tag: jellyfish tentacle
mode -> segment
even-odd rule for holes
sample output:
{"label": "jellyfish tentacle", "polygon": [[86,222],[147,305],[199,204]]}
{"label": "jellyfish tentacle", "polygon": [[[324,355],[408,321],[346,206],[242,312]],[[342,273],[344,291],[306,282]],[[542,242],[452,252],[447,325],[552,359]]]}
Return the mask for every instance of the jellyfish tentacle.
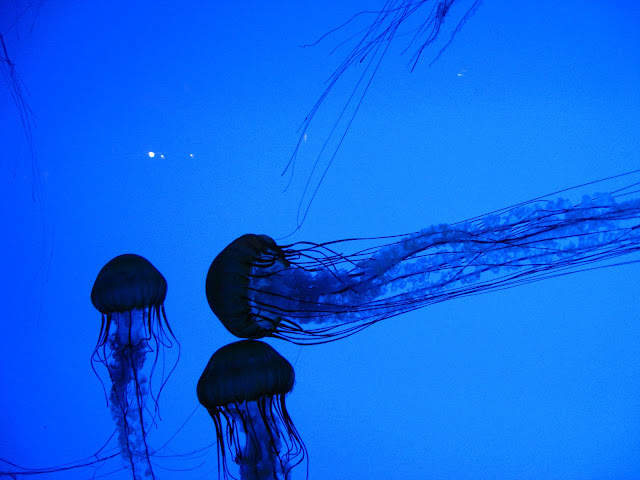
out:
{"label": "jellyfish tentacle", "polygon": [[[350,45],[345,56],[325,82],[325,88],[300,125],[298,139],[281,176],[290,171],[288,183],[285,190],[292,184],[296,161],[303,151],[307,137],[318,115],[322,113],[322,106],[328,98],[344,80],[352,82],[342,93],[344,99],[342,107],[327,128],[327,132],[319,147],[306,179],[298,204],[295,233],[303,224],[322,183],[326,177],[386,56],[395,40],[407,35],[411,38],[405,48],[400,52],[414,51],[408,63],[412,72],[416,67],[426,49],[434,45],[443,34],[445,21],[453,15],[454,4],[460,5],[456,10],[458,17],[454,19],[448,40],[438,50],[430,65],[436,62],[480,5],[481,0],[470,0],[466,2],[455,0],[439,0],[431,3],[427,0],[388,0],[381,10],[359,12],[342,24],[326,33],[315,42],[304,46],[312,46],[361,18],[372,16],[369,23],[337,44],[331,54],[340,48]],[[348,71],[359,69],[354,78],[346,80]],[[432,5],[431,9],[425,8]]]}

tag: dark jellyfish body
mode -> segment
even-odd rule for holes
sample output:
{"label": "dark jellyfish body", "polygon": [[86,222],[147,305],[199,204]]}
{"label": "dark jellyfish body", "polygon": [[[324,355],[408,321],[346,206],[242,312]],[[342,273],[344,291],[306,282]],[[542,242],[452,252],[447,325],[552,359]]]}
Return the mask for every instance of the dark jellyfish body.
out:
{"label": "dark jellyfish body", "polygon": [[290,479],[291,469],[303,461],[307,452],[286,408],[285,395],[292,390],[295,380],[295,374],[292,365],[267,344],[253,340],[245,340],[224,346],[213,354],[197,384],[197,393],[200,403],[208,410],[215,425],[218,449],[219,474],[225,478],[233,477],[229,469],[228,455],[239,467],[242,480],[257,479]]}
{"label": "dark jellyfish body", "polygon": [[[92,305],[102,313],[102,323],[99,338],[92,357],[92,362],[102,363],[107,369],[112,386],[109,395],[109,402],[113,418],[117,423],[119,444],[122,455],[132,471],[134,479],[155,478],[149,457],[151,453],[146,438],[149,426],[154,423],[157,412],[157,398],[167,378],[160,379],[160,386],[155,397],[151,385],[151,376],[159,359],[164,360],[165,350],[177,342],[167,321],[164,305],[167,289],[166,280],[154,266],[143,257],[133,254],[125,254],[114,258],[105,265],[98,274],[91,293]],[[145,405],[149,393],[156,402],[155,409],[149,410]],[[153,361],[145,367],[145,360],[148,353],[154,353]]]}
{"label": "dark jellyfish body", "polygon": [[281,318],[266,313],[262,315],[259,308],[255,308],[248,302],[248,298],[252,275],[256,266],[272,267],[279,263],[284,267],[288,266],[284,254],[278,245],[269,236],[248,234],[239,238],[226,247],[213,261],[208,272],[206,283],[206,294],[210,307],[226,328],[233,334],[240,338],[255,339],[265,337],[275,331],[280,323]]}

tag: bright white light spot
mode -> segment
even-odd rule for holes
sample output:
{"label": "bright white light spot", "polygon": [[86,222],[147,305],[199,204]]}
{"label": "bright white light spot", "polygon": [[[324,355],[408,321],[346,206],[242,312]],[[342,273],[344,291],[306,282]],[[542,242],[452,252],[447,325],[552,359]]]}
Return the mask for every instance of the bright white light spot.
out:
{"label": "bright white light spot", "polygon": [[195,156],[192,154],[190,154],[190,157],[192,158]]}
{"label": "bright white light spot", "polygon": [[163,154],[160,155],[160,156],[163,160],[165,158]]}
{"label": "bright white light spot", "polygon": [[155,153],[150,151],[151,152],[148,152],[149,157],[152,158],[155,156]]}

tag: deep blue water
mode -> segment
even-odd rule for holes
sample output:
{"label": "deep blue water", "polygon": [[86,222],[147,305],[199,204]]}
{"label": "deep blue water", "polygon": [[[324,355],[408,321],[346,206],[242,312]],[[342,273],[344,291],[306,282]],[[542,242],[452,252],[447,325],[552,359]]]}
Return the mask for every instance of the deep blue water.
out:
{"label": "deep blue water", "polygon": [[[25,97],[36,118],[32,136],[37,169],[33,169],[19,116],[5,86],[0,96],[2,161],[2,241],[0,385],[0,456],[30,467],[48,467],[92,456],[108,439],[114,428],[101,386],[88,363],[100,330],[100,317],[88,298],[97,272],[112,257],[129,251],[147,257],[168,279],[167,316],[183,348],[182,357],[161,398],[162,421],[148,439],[156,449],[170,441],[156,467],[157,479],[216,478],[216,448],[191,461],[177,456],[209,445],[215,440],[212,421],[196,400],[195,384],[212,352],[234,340],[208,309],[203,283],[211,260],[233,239],[249,231],[282,238],[295,228],[298,205],[309,171],[357,73],[345,77],[312,125],[300,151],[293,180],[280,176],[298,139],[297,130],[346,51],[329,52],[354,30],[330,36],[315,47],[300,48],[360,11],[381,8],[374,2],[211,2],[66,3],[49,0],[22,13],[20,2],[3,7],[1,31],[29,95]],[[286,402],[310,454],[308,478],[433,479],[640,478],[640,341],[638,264],[568,276],[492,294],[447,302],[384,322],[335,344],[302,348],[274,340],[269,342],[294,365],[298,382]],[[461,220],[560,189],[640,167],[640,9],[633,1],[511,2],[486,0],[430,68],[438,49],[428,50],[412,74],[402,38],[389,51],[299,231],[286,241],[316,241],[411,232],[434,224]],[[62,472],[49,478],[86,479],[92,470]],[[116,458],[96,473],[101,475],[121,467]],[[106,478],[130,478],[125,470]],[[164,470],[198,467],[185,473]]]}

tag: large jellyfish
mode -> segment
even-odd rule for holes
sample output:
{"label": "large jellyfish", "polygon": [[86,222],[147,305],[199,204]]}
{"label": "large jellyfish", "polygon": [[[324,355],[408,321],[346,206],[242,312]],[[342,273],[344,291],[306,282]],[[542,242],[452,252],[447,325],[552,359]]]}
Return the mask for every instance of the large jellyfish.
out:
{"label": "large jellyfish", "polygon": [[[436,53],[429,64],[433,64],[450,45],[457,34],[481,4],[480,0],[386,0],[382,8],[358,12],[341,25],[330,30],[313,43],[305,46],[314,46],[329,36],[352,26],[353,33],[348,32],[331,53],[343,48],[348,49],[343,59],[325,83],[326,87],[303,121],[297,143],[282,175],[290,170],[292,176],[297,157],[306,142],[311,125],[331,92],[335,89],[348,72],[353,71],[356,77],[341,83],[351,84],[343,94],[345,98],[342,108],[335,113],[337,117],[326,133],[304,188],[298,209],[297,222],[298,229],[303,222],[322,182],[335,158],[378,71],[392,44],[398,38],[409,39],[400,52],[413,51],[410,62],[412,72],[427,49],[434,46]],[[447,39],[439,43],[443,36]]]}
{"label": "large jellyfish", "polygon": [[[434,225],[410,235],[376,238],[340,240],[321,244],[304,242],[281,246],[266,235],[244,235],[232,242],[212,262],[206,280],[206,293],[211,309],[231,333],[242,338],[279,337],[298,343],[323,343],[352,334],[378,321],[432,304],[464,296],[499,290],[556,276],[612,265],[615,258],[629,255],[640,250],[640,199],[628,197],[637,194],[637,181],[604,193],[585,196],[575,205],[565,198],[552,199],[559,192],[458,223]],[[636,171],[600,181],[617,181],[640,172]],[[631,257],[625,261],[639,261]]]}
{"label": "large jellyfish", "polygon": [[[107,368],[112,385],[109,400],[112,415],[117,425],[119,445],[122,455],[132,471],[134,479],[155,478],[151,464],[149,447],[146,440],[149,426],[154,423],[158,412],[157,400],[165,381],[164,359],[165,349],[173,346],[174,342],[179,345],[167,321],[164,305],[167,289],[167,283],[159,271],[143,257],[133,254],[123,254],[109,261],[99,272],[91,293],[92,304],[102,313],[102,324],[98,340],[91,361],[101,363]],[[162,364],[162,377],[158,391],[154,393],[150,381],[159,360]],[[148,393],[156,400],[153,412],[145,406]],[[145,360],[148,354],[152,354],[152,362],[145,367]]]}
{"label": "large jellyfish", "polygon": [[259,479],[289,479],[292,468],[302,462],[306,454],[306,449],[287,411],[285,397],[293,388],[295,377],[292,365],[271,347],[263,342],[252,340],[245,340],[224,346],[213,354],[197,384],[197,395],[200,402],[209,412],[215,425],[218,449],[219,474],[225,478],[232,477],[226,457],[231,453],[233,462],[239,465],[242,480]]}

